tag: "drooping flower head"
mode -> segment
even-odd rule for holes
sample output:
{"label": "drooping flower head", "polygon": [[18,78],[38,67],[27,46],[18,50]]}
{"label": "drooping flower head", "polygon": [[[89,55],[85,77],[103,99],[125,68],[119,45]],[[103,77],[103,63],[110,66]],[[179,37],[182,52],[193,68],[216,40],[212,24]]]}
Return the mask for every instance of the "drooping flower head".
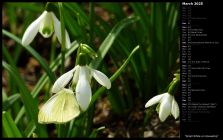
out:
{"label": "drooping flower head", "polygon": [[168,93],[164,93],[159,95],[158,95],[149,100],[145,105],[146,109],[147,108],[153,105],[158,104],[159,104],[157,110],[159,114],[159,117],[162,122],[166,120],[167,117],[171,114],[173,115],[176,120],[179,116],[179,107],[173,95],[172,95]]}
{"label": "drooping flower head", "polygon": [[106,75],[99,71],[92,68],[87,65],[87,61],[86,57],[88,56],[94,59],[94,58],[98,56],[96,54],[88,45],[84,44],[80,44],[80,47],[78,48],[77,65],[71,70],[64,74],[60,77],[57,79],[52,88],[51,92],[56,93],[60,91],[62,89],[72,80],[71,88],[75,89],[75,92],[78,104],[79,104],[81,109],[84,111],[87,109],[90,103],[92,96],[91,86],[90,86],[92,75],[96,80],[97,82],[108,89],[112,88],[111,87],[111,83],[109,79]]}
{"label": "drooping flower head", "polygon": [[179,107],[174,97],[174,95],[178,88],[180,83],[180,74],[176,73],[175,76],[169,86],[168,92],[158,95],[150,99],[145,105],[146,109],[147,108],[153,105],[158,104],[157,109],[156,109],[159,114],[159,117],[162,122],[166,120],[167,117],[171,114],[173,115],[176,120],[179,116],[180,110],[179,112]]}
{"label": "drooping flower head", "polygon": [[78,104],[79,104],[81,109],[84,111],[85,111],[90,103],[92,97],[92,93],[90,83],[92,75],[93,76],[97,82],[108,89],[112,88],[111,87],[111,83],[109,79],[106,75],[99,71],[89,67],[89,66],[86,65],[84,66],[77,65],[77,66],[63,75],[57,79],[52,88],[51,92],[56,93],[65,87],[73,77],[72,83],[76,85],[75,91]]}
{"label": "drooping flower head", "polygon": [[[26,46],[29,45],[37,34],[38,32],[45,38],[49,38],[53,33],[55,30],[55,33],[60,43],[62,43],[61,30],[61,26],[60,28],[61,23],[60,22],[57,18],[53,12],[44,11],[38,18],[29,25],[24,34],[22,40],[22,45]],[[66,47],[69,48],[71,43],[70,44],[70,39],[68,34],[66,30],[65,29],[65,33]]]}

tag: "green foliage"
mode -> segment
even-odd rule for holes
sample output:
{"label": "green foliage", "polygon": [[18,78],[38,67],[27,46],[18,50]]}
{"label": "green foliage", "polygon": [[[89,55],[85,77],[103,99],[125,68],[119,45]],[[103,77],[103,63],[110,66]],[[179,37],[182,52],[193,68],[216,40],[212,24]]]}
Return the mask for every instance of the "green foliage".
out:
{"label": "green foliage", "polygon": [[11,136],[11,138],[15,137],[19,138],[23,136],[22,135],[17,127],[9,113],[8,113],[4,111],[3,110],[2,114],[3,130],[5,135],[10,138]]}

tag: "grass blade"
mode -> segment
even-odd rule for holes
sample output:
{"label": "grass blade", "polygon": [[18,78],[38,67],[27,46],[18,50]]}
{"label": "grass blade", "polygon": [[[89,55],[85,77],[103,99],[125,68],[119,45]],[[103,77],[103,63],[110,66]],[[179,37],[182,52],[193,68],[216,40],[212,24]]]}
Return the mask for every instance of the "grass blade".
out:
{"label": "grass blade", "polygon": [[20,76],[19,73],[15,67],[11,66],[4,61],[2,63],[4,68],[13,76],[15,81],[18,85],[20,90],[20,93],[22,100],[27,112],[27,114],[30,119],[37,120],[37,111],[38,113],[37,108],[38,108],[37,105],[34,100],[25,84],[23,80]]}
{"label": "grass blade", "polygon": [[96,129],[93,130],[89,137],[90,138],[96,138],[99,131],[103,130],[104,128],[105,130],[105,126],[101,126],[103,127],[100,127]]}
{"label": "grass blade", "polygon": [[[122,65],[110,78],[111,82],[113,82],[121,73],[125,68],[131,59],[133,55],[134,53],[135,55],[135,53],[139,48],[139,46],[135,47],[126,60]],[[104,87],[102,87],[98,89],[94,94],[91,101],[90,106],[97,100],[95,99],[99,99],[97,98],[102,95],[103,91],[107,88]]]}
{"label": "grass blade", "polygon": [[35,122],[33,121],[31,122],[30,122],[28,126],[24,132],[25,136],[29,138],[33,133],[36,128]]}
{"label": "grass blade", "polygon": [[21,97],[20,94],[16,93],[18,94],[14,94],[9,97],[2,102],[2,108],[3,106],[2,110],[7,110]]}
{"label": "grass blade", "polygon": [[[35,59],[36,57],[36,59],[44,70],[45,70],[49,77],[52,83],[55,81],[55,76],[54,74],[50,69],[42,57],[30,46],[26,46],[20,45],[23,47],[31,54],[32,54]],[[9,32],[3,29],[2,28],[2,33],[15,41],[20,44],[21,44],[21,39],[20,39],[16,36]]]}
{"label": "grass blade", "polygon": [[41,4],[43,3],[34,3],[20,2],[9,2],[11,3],[7,2],[7,6],[9,6],[15,8],[20,8],[24,10],[27,10],[31,12],[42,12],[44,9],[43,5]]}
{"label": "grass blade", "polygon": [[8,137],[14,137],[18,138],[22,137],[22,135],[14,122],[10,114],[5,111],[2,112],[2,117],[3,129],[5,133],[7,136]]}
{"label": "grass blade", "polygon": [[90,66],[96,68],[98,67],[108,51],[112,45],[114,41],[118,35],[121,30],[128,25],[137,21],[138,19],[139,21],[139,18],[132,16],[133,17],[129,17],[124,19],[115,25],[114,27],[106,38],[101,45],[97,53],[98,55],[98,57],[91,62]]}

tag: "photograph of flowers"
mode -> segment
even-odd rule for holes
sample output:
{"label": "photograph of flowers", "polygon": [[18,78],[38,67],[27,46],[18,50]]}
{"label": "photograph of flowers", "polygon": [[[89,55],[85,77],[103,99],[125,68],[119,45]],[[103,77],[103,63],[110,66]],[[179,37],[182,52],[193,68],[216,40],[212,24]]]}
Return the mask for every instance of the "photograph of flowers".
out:
{"label": "photograph of flowers", "polygon": [[180,138],[180,21],[180,2],[31,2],[3,2],[2,7],[2,130],[2,137],[7,138],[121,138]]}

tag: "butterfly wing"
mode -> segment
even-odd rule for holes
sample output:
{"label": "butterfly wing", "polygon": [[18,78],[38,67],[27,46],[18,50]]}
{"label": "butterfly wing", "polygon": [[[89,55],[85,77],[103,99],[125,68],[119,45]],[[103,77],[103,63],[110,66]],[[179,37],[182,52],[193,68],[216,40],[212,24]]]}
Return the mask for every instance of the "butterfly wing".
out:
{"label": "butterfly wing", "polygon": [[39,123],[65,123],[73,119],[79,115],[80,113],[79,107],[77,103],[76,99],[73,92],[71,90],[67,89],[64,89],[62,90],[50,98],[43,106],[40,110],[38,115],[38,119]]}
{"label": "butterfly wing", "polygon": [[38,122],[41,123],[52,123],[54,118],[53,117],[53,108],[55,105],[57,101],[58,103],[58,98],[60,94],[59,93],[54,95],[41,107],[40,111],[39,109],[38,118]]}
{"label": "butterfly wing", "polygon": [[[66,96],[65,98],[66,100],[63,106],[63,110],[61,123],[62,122],[66,122],[71,120],[76,117],[80,114],[80,111],[79,106],[77,102],[76,97],[75,97],[73,92],[71,93],[72,92],[67,92],[65,96]],[[59,119],[58,122],[60,122]]]}

